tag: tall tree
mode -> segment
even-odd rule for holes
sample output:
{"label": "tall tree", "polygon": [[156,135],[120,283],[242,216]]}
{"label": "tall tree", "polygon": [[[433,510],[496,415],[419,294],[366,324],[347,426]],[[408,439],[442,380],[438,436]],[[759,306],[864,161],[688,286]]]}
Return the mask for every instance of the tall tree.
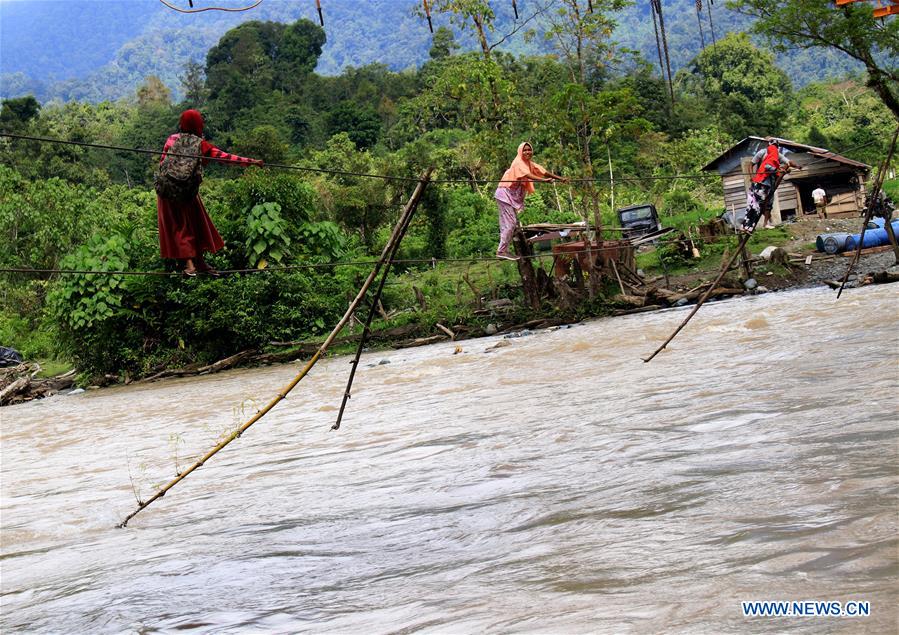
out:
{"label": "tall tree", "polygon": [[9,131],[19,130],[25,127],[29,121],[37,116],[40,110],[41,106],[33,96],[29,95],[24,97],[3,100],[0,112],[0,128]]}
{"label": "tall tree", "polygon": [[189,105],[195,108],[201,108],[205,103],[208,92],[206,87],[204,66],[195,60],[190,60],[185,64],[184,73],[179,79],[184,93],[184,101]]}
{"label": "tall tree", "polygon": [[711,112],[717,113],[721,127],[737,139],[751,134],[780,134],[788,111],[792,95],[792,86],[786,74],[776,67],[773,55],[752,45],[747,35],[731,33],[700,53],[679,76],[683,82],[684,90],[701,97],[709,102]]}
{"label": "tall tree", "polygon": [[139,107],[164,107],[171,104],[171,91],[162,81],[157,75],[151,75],[146,78],[144,83],[138,88],[136,94]]}
{"label": "tall tree", "polygon": [[874,90],[892,112],[899,120],[899,68],[895,65],[899,55],[899,20],[893,17],[880,22],[873,17],[871,5],[862,2],[836,6],[829,0],[784,0],[780,2],[765,0],[729,0],[728,7],[755,18],[753,29],[773,41],[778,50],[787,51],[792,48],[827,48],[839,50],[848,56],[863,63],[868,74],[867,85]]}
{"label": "tall tree", "polygon": [[549,18],[550,27],[545,32],[546,39],[551,40],[569,71],[571,81],[586,86],[590,80],[603,73],[605,67],[614,59],[616,49],[610,37],[617,25],[612,16],[613,12],[619,11],[630,3],[625,0],[599,0],[587,2],[586,0],[559,0],[557,9]]}
{"label": "tall tree", "polygon": [[429,55],[431,59],[442,59],[455,53],[461,46],[456,42],[452,30],[445,27],[439,27],[434,34],[432,41],[432,45],[429,51]]}
{"label": "tall tree", "polygon": [[[464,29],[472,31],[476,37],[484,60],[489,64],[494,63],[493,54],[494,49],[519,31],[535,18],[545,12],[547,7],[538,4],[530,16],[521,20],[515,20],[514,24],[500,37],[491,43],[491,35],[494,31],[496,16],[488,0],[431,0],[431,11],[450,15],[450,21]],[[497,113],[501,110],[500,97],[495,84],[491,79],[490,86],[493,102],[493,112],[497,127],[501,126]]]}
{"label": "tall tree", "polygon": [[[544,37],[552,41],[569,75],[569,82],[551,97],[560,116],[560,144],[564,143],[561,131],[570,131],[576,143],[584,175],[591,179],[595,176],[592,146],[594,138],[598,133],[606,142],[611,136],[612,127],[608,126],[609,121],[615,119],[621,104],[629,100],[630,95],[605,95],[597,100],[601,78],[607,64],[616,58],[615,45],[610,39],[616,25],[611,15],[625,6],[625,0],[599,0],[588,2],[584,0],[561,0],[557,9],[549,19],[551,25]],[[586,187],[593,206],[595,226],[601,226],[598,192],[590,181]]]}

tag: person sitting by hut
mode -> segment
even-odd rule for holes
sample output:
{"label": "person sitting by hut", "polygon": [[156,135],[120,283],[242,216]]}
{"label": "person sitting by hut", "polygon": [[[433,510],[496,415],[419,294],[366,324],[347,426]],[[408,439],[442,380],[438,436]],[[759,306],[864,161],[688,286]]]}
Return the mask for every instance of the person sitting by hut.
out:
{"label": "person sitting by hut", "polygon": [[791,168],[801,169],[799,165],[785,157],[781,151],[779,139],[771,138],[766,150],[761,150],[754,155],[752,162],[754,173],[747,197],[747,212],[742,224],[742,231],[749,233],[753,231],[761,215],[764,214],[766,230],[776,227],[771,223],[771,207],[767,204],[773,195],[778,174],[783,174]]}
{"label": "person sitting by hut", "polygon": [[263,166],[263,161],[230,154],[221,150],[203,138],[204,119],[199,111],[191,109],[183,112],[179,120],[179,132],[171,135],[164,144],[163,152],[156,178],[158,230],[161,256],[184,261],[183,275],[195,277],[199,272],[214,276],[220,275],[204,260],[204,252],[215,253],[224,246],[223,240],[216,229],[203,204],[198,191],[202,176],[202,166],[213,160],[244,166]]}
{"label": "person sitting by hut", "polygon": [[496,257],[509,260],[518,260],[518,256],[509,253],[508,248],[518,222],[517,215],[523,210],[525,197],[535,191],[533,183],[557,181],[568,182],[567,178],[551,173],[540,165],[532,161],[533,149],[529,142],[524,142],[519,145],[516,158],[502,176],[494,196],[498,204],[499,214],[500,239]]}

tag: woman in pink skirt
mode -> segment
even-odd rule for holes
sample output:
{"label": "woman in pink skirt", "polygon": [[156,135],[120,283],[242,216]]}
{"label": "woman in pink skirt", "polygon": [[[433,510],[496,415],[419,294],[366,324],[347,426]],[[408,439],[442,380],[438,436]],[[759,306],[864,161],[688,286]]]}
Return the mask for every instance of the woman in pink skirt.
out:
{"label": "woman in pink skirt", "polygon": [[500,240],[496,256],[501,259],[518,260],[518,256],[509,253],[508,248],[514,231],[518,224],[517,216],[523,208],[526,195],[535,192],[533,183],[557,181],[568,182],[567,178],[553,174],[540,165],[532,161],[533,149],[530,143],[524,142],[518,146],[517,156],[503,175],[494,196],[498,204],[499,212]]}

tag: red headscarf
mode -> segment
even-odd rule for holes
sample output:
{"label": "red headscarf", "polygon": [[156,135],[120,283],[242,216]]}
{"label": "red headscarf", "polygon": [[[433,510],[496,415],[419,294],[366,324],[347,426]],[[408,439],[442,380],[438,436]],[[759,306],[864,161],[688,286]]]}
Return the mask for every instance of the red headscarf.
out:
{"label": "red headscarf", "polygon": [[753,182],[759,183],[765,180],[771,173],[767,170],[767,166],[771,166],[775,169],[772,171],[776,171],[780,168],[779,151],[779,147],[773,143],[772,143],[767,146],[766,154],[758,169],[756,175],[752,178]]}
{"label": "red headscarf", "polygon": [[181,115],[179,121],[179,128],[181,132],[193,134],[202,137],[204,125],[204,121],[200,112],[194,109],[190,109],[184,111]]}

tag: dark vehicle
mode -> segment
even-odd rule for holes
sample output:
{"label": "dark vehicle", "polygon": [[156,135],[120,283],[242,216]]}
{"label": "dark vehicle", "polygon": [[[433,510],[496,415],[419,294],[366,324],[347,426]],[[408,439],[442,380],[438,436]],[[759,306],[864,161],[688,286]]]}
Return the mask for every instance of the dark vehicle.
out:
{"label": "dark vehicle", "polygon": [[620,209],[617,212],[620,224],[624,231],[622,237],[629,240],[636,238],[661,230],[662,226],[656,208],[651,204],[639,204]]}

